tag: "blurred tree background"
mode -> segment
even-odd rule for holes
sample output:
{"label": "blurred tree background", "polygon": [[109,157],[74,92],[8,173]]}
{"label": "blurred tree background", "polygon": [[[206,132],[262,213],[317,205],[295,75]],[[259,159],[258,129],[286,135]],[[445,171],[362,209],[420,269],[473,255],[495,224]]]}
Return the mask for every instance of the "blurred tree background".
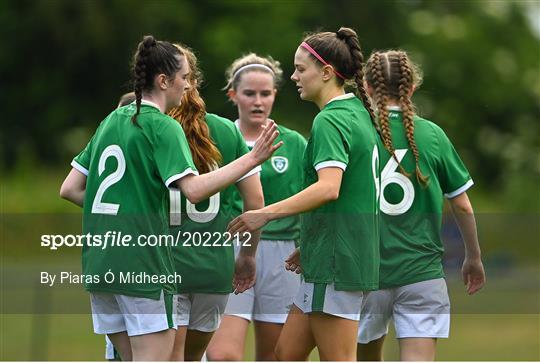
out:
{"label": "blurred tree background", "polygon": [[68,165],[70,159],[81,149],[100,121],[113,109],[120,94],[130,89],[129,64],[136,45],[144,34],[154,34],[157,38],[182,42],[194,48],[199,56],[206,80],[202,91],[210,111],[234,119],[236,112],[221,89],[225,85],[224,71],[233,59],[249,50],[281,60],[286,77],[274,108],[273,118],[308,135],[312,118],[317,111],[313,104],[299,101],[294,84],[287,78],[292,72],[293,56],[304,32],[322,29],[334,31],[344,24],[357,30],[366,58],[373,49],[402,48],[409,51],[425,72],[425,82],[414,98],[421,115],[438,123],[450,136],[469,168],[490,209],[505,211],[537,211],[540,203],[540,50],[539,40],[540,6],[537,1],[346,1],[230,1],[40,0],[8,0],[0,3],[1,31],[3,42],[0,58],[2,97],[7,107],[2,118],[0,168],[3,174],[32,165],[48,168]]}

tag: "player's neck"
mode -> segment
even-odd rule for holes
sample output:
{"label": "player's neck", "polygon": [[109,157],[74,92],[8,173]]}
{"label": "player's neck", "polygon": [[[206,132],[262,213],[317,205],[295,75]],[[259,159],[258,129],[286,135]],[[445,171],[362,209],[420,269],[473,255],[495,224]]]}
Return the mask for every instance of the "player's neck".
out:
{"label": "player's neck", "polygon": [[[239,129],[243,136],[246,141],[253,141],[257,140],[261,133],[262,133],[263,129],[260,124],[252,123],[248,122],[244,122],[241,120],[239,120]],[[268,118],[265,122],[266,125],[268,122]]]}
{"label": "player's neck", "polygon": [[152,93],[143,93],[142,97],[142,101],[143,100],[154,103],[155,104],[159,107],[159,110],[163,113],[165,113],[166,109],[166,100],[164,96],[160,97]]}
{"label": "player's neck", "polygon": [[329,101],[336,97],[341,96],[345,94],[345,91],[343,87],[334,86],[330,86],[325,89],[321,90],[321,94],[320,95],[315,101],[315,102],[321,111]]}

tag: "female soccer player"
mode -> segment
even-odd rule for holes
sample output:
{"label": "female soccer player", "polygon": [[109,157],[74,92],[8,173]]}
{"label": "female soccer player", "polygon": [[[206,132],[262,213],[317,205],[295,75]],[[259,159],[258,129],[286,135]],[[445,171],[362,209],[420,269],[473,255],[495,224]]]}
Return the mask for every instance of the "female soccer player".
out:
{"label": "female soccer player", "polygon": [[[283,267],[283,261],[293,252],[300,233],[300,223],[299,216],[291,216],[270,223],[264,228],[257,253],[257,284],[242,294],[230,296],[223,321],[208,349],[207,355],[210,360],[230,360],[237,361],[243,359],[245,342],[249,323],[254,320],[255,334],[255,360],[276,360],[274,348],[300,283],[299,276],[287,272]],[[270,57],[262,57],[251,53],[235,60],[227,71],[228,81],[226,88],[229,98],[237,106],[239,118],[235,123],[251,148],[259,136],[263,125],[267,126],[282,74],[279,63]],[[262,165],[261,180],[266,204],[272,204],[287,198],[301,190],[302,182],[302,160],[306,142],[300,134],[281,125],[277,125],[280,132],[279,140],[284,142],[284,146]],[[242,213],[240,198],[236,196],[237,215]]]}
{"label": "female soccer player", "polygon": [[[235,181],[268,158],[280,144],[271,146],[278,133],[275,125],[268,126],[252,151],[236,161],[211,173],[197,175],[182,128],[174,120],[163,113],[180,104],[187,82],[189,67],[183,54],[170,43],[156,40],[151,36],[145,36],[139,44],[134,60],[134,86],[136,104],[113,111],[101,124],[87,146],[72,162],[73,167],[59,191],[61,196],[83,207],[83,232],[95,237],[83,247],[82,266],[83,275],[91,277],[85,281],[85,287],[91,294],[94,329],[97,334],[107,334],[124,360],[168,360],[171,356],[175,336],[172,304],[178,278],[174,271],[170,244],[149,245],[153,238],[168,234],[168,221],[165,206],[169,186],[176,186],[193,203],[204,200]],[[237,280],[237,288],[241,290],[250,287],[252,280]],[[120,241],[105,243],[111,235],[128,237]]]}
{"label": "female soccer player", "polygon": [[[171,209],[171,226],[173,235],[180,233],[184,236],[173,250],[173,255],[176,272],[183,276],[182,283],[178,284],[180,316],[172,360],[200,361],[210,339],[218,327],[230,293],[234,274],[236,278],[243,275],[250,275],[255,279],[255,253],[259,237],[258,233],[242,246],[235,265],[233,241],[226,241],[225,231],[228,223],[233,217],[231,202],[235,188],[231,186],[207,199],[194,205],[180,195],[180,191],[171,191],[171,205],[176,206],[176,210]],[[250,151],[247,147],[240,133],[231,121],[212,114],[207,114],[205,104],[198,91],[202,78],[194,53],[183,44],[180,48],[185,55],[191,70],[189,81],[191,88],[185,92],[181,105],[170,110],[168,114],[180,123],[186,135],[195,164],[200,173],[207,173],[219,166],[226,165]],[[246,210],[257,209],[264,206],[264,199],[259,176],[260,166],[248,173],[235,184],[240,193]],[[181,220],[175,220],[181,213],[185,214]]]}
{"label": "female soccer player", "polygon": [[466,192],[473,184],[471,177],[445,133],[435,124],[416,115],[411,98],[412,94],[421,81],[418,71],[404,51],[373,52],[366,65],[365,77],[368,93],[377,105],[379,123],[384,149],[380,155],[381,169],[381,235],[380,290],[370,294],[362,310],[358,340],[358,360],[382,360],[382,345],[388,330],[389,319],[393,318],[400,349],[400,360],[426,361],[435,359],[436,338],[448,338],[450,321],[449,300],[442,265],[443,248],[439,234],[442,219],[443,195],[448,199],[464,239],[466,252],[462,270],[463,279],[469,294],[473,294],[483,287],[485,277],[472,207]]}
{"label": "female soccer player", "polygon": [[[300,242],[300,252],[304,278],[277,344],[276,353],[279,360],[305,360],[313,347],[317,346],[322,360],[355,360],[358,323],[364,291],[377,289],[379,263],[377,212],[377,189],[378,153],[376,144],[377,134],[369,112],[369,102],[363,88],[362,77],[362,55],[357,35],[351,28],[341,28],[337,33],[331,32],[316,33],[307,37],[297,49],[294,60],[295,71],[291,77],[298,87],[301,99],[314,102],[321,110],[314,120],[304,157],[304,190],[285,200],[256,211],[250,211],[232,221],[229,226],[230,232],[254,231],[272,220],[303,213]],[[351,93],[345,94],[344,82],[353,79],[361,100]]]}

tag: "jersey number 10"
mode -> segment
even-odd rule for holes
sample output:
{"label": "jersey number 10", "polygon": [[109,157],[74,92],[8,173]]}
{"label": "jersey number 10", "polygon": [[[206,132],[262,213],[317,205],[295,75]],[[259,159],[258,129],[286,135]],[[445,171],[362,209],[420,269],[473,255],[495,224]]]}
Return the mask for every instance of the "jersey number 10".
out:
{"label": "jersey number 10", "polygon": [[[201,212],[196,209],[196,205],[193,204],[186,199],[186,210],[188,218],[193,221],[199,223],[207,223],[213,220],[218,215],[220,204],[220,194],[219,192],[209,197],[209,204],[206,210]],[[170,226],[177,226],[181,225],[181,205],[182,199],[180,190],[173,188],[169,188],[170,204]]]}

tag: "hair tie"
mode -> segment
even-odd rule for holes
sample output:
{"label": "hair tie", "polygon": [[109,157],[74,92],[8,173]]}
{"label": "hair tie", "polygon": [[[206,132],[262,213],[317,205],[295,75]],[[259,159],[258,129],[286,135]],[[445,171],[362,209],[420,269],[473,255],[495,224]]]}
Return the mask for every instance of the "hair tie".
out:
{"label": "hair tie", "polygon": [[323,59],[310,45],[305,42],[302,42],[300,46],[304,48],[310,53],[318,59],[319,61],[325,65],[329,65],[337,76],[346,81],[346,77],[345,77],[340,73],[330,64]]}
{"label": "hair tie", "polygon": [[263,64],[255,63],[251,64],[248,64],[241,67],[237,69],[234,73],[232,77],[232,81],[234,81],[239,74],[243,71],[250,68],[260,68],[264,69],[268,71],[274,76],[275,74],[273,70],[269,67]]}

